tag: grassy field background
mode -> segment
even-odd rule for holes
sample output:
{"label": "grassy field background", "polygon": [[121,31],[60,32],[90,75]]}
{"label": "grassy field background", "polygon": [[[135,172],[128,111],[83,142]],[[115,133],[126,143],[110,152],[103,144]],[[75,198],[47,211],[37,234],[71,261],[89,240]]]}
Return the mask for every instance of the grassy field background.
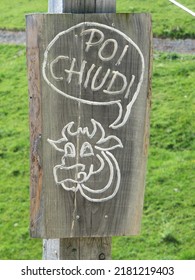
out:
{"label": "grassy field background", "polygon": [[[155,52],[154,56],[151,123],[151,132],[144,208],[141,235],[133,237],[113,237],[113,259],[195,259],[195,239],[194,235],[195,229],[195,124],[195,102],[194,91],[195,69],[195,55],[181,55],[174,53],[161,53]],[[28,93],[26,71],[25,47],[21,46],[0,45],[0,259],[42,259],[42,241],[38,239],[30,239],[29,234],[29,138],[28,115]],[[46,10],[47,1],[20,1],[9,2],[13,12],[17,2],[20,8],[20,12],[13,14],[13,20],[18,29],[24,28],[23,14],[28,12]],[[131,12],[130,4],[142,10],[145,4],[153,1],[122,1],[118,1],[117,9],[123,12],[127,11]],[[5,10],[4,1],[1,0],[1,7],[7,17],[3,26],[10,29],[10,10]],[[177,17],[180,10],[173,6],[169,6],[171,10],[177,10]],[[193,1],[181,1],[189,4]],[[188,31],[193,38],[193,31]],[[187,30],[186,23],[183,30]],[[140,3],[139,7],[133,4]],[[183,12],[186,17],[192,18]],[[159,1],[155,1],[154,7]]]}
{"label": "grassy field background", "polygon": [[[158,0],[154,1],[150,0],[116,0],[117,6],[117,12],[127,13],[138,12],[148,12],[152,14],[153,22],[153,27],[154,35],[159,37],[184,38],[195,38],[195,22],[193,16],[185,12],[177,7],[167,0]],[[0,29],[21,30],[25,30],[25,14],[37,12],[47,12],[48,0],[13,0],[9,2],[2,0],[0,0],[0,5],[2,13],[0,19]],[[179,0],[182,4],[187,6],[191,10],[195,11],[195,1],[191,0]]]}
{"label": "grassy field background", "polygon": [[[155,53],[154,60],[153,89],[153,95],[151,121],[151,135],[145,201],[141,236],[133,237],[113,237],[113,259],[195,259],[194,238],[195,224],[195,202],[194,198],[195,188],[195,124],[194,120],[195,100],[192,88],[195,78],[195,56],[161,53]],[[29,140],[28,117],[28,100],[25,61],[25,48],[21,46],[0,46],[0,94],[1,98],[0,113],[0,159],[1,181],[0,210],[0,259],[41,259],[41,240],[29,239]]]}

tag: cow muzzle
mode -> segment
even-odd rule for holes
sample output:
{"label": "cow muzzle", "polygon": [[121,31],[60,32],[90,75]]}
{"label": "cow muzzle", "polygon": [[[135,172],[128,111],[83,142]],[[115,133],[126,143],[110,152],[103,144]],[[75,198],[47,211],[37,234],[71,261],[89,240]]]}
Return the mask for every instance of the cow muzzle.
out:
{"label": "cow muzzle", "polygon": [[93,166],[92,164],[87,172],[86,167],[84,164],[77,163],[79,164],[77,164],[70,166],[66,166],[58,165],[54,167],[54,174],[55,180],[58,184],[67,183],[65,182],[79,183],[83,183],[87,181],[91,175],[93,171]]}

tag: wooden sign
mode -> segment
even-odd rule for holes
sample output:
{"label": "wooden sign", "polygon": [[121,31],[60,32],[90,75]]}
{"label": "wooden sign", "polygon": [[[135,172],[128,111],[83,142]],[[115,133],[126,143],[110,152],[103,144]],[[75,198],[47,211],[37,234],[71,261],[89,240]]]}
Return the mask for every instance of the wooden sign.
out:
{"label": "wooden sign", "polygon": [[149,123],[150,93],[151,46],[151,20],[148,14],[63,14],[59,15],[51,14],[27,15],[27,56],[30,102],[31,158],[31,233],[32,237],[53,238],[78,237],[89,237],[137,234],[139,232],[143,203],[145,174],[147,154]]}

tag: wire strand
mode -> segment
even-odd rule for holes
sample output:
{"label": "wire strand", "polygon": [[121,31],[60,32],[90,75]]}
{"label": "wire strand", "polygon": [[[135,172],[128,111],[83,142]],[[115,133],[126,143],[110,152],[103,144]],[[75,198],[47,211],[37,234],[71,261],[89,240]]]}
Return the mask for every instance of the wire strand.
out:
{"label": "wire strand", "polygon": [[195,16],[195,12],[192,11],[181,4],[174,0],[168,0],[171,2],[185,11],[189,13],[194,16]]}

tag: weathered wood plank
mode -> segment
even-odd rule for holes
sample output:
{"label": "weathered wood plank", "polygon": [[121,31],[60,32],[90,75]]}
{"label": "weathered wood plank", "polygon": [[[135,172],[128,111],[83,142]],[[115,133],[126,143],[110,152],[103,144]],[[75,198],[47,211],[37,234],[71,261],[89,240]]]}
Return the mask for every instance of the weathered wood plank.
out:
{"label": "weathered wood plank", "polygon": [[43,196],[42,183],[43,172],[42,165],[42,116],[41,118],[42,110],[41,106],[42,100],[41,100],[40,77],[39,52],[37,47],[38,45],[36,33],[37,33],[37,25],[32,23],[27,26],[27,46],[30,46],[30,48],[27,47],[27,57],[28,73],[29,95],[29,108],[30,130],[30,187],[30,195],[31,205],[30,218],[31,222],[30,225],[31,235],[37,235],[42,234],[42,219],[43,215],[42,194]]}
{"label": "weathered wood plank", "polygon": [[116,1],[114,0],[49,0],[49,13],[60,13],[64,12],[65,13],[112,13],[116,12]]}
{"label": "weathered wood plank", "polygon": [[43,245],[44,248],[43,253],[43,259],[58,260],[107,260],[111,259],[111,246],[110,237],[105,237],[103,238],[99,237],[94,238],[71,238],[57,239],[49,240],[45,239]]}
{"label": "weathered wood plank", "polygon": [[61,13],[65,12],[63,10],[64,3],[63,2],[65,1],[61,0],[48,0],[48,13]]}
{"label": "weathered wood plank", "polygon": [[[90,246],[89,250],[85,250],[83,254],[77,253],[87,247],[82,241],[86,240],[86,238],[57,239],[51,240],[53,239],[43,240],[44,244],[43,249],[43,259],[102,259],[111,259],[111,247],[112,241],[111,237],[102,237],[96,238],[94,243],[94,238],[87,238],[88,242]],[[67,1],[61,0],[49,0],[48,5],[50,13],[58,13],[67,12],[68,8],[70,13],[70,2],[69,4],[69,8],[67,4],[66,6]],[[97,11],[96,10],[97,5],[94,2],[94,12],[115,12],[116,10],[116,0],[108,1],[102,0],[98,2],[99,6]],[[95,248],[99,248],[100,254],[93,254],[98,250]],[[75,244],[79,244],[77,245],[76,254],[75,252]],[[85,11],[89,9],[85,4]],[[65,248],[73,248],[68,250]],[[106,248],[104,247],[106,243]],[[68,247],[67,245],[68,242]]]}
{"label": "weathered wood plank", "polygon": [[43,252],[42,259],[45,260],[60,260],[60,239],[43,239]]}
{"label": "weathered wood plank", "polygon": [[[120,40],[117,51],[112,45],[112,54],[101,41],[98,51],[94,51],[98,44],[87,44],[92,37],[86,37],[83,41],[83,48],[79,40],[81,32],[79,28],[83,26],[82,22],[90,21],[91,15],[33,15],[29,16],[32,21],[44,23],[37,28],[38,47],[42,70],[51,71],[49,78],[52,84],[46,83],[46,76],[41,76],[42,100],[43,146],[43,162],[44,170],[43,177],[44,199],[44,232],[40,237],[54,238],[73,237],[90,237],[138,234],[141,218],[144,190],[145,169],[147,156],[148,128],[148,115],[147,110],[149,95],[151,32],[151,21],[149,16],[145,14],[139,15],[99,15],[93,14],[93,21],[99,23],[95,26],[104,34],[104,40],[110,43]],[[87,184],[87,188],[94,188],[94,193],[85,189],[80,189],[76,192],[72,191],[65,191],[62,183],[56,188],[56,181],[63,181],[63,175],[58,167],[63,168],[62,154],[58,153],[55,146],[49,145],[48,140],[59,140],[64,126],[74,122],[67,130],[69,140],[77,150],[81,151],[83,143],[86,143],[86,135],[92,133],[93,129],[99,131],[97,135],[93,134],[93,148],[98,145],[94,143],[106,143],[105,139],[109,137],[111,148],[115,140],[115,145],[112,152],[103,154],[105,147],[100,149],[99,157],[103,156],[106,163],[101,176],[93,176]],[[109,103],[102,107],[98,102],[110,102],[110,97],[102,93],[95,82],[92,75],[92,83],[88,76],[99,65],[102,59],[102,68],[105,64],[105,74],[108,68],[117,71],[111,73],[125,73],[126,77],[130,77],[130,73],[134,73],[135,84],[139,85],[138,75],[142,75],[141,56],[137,49],[129,45],[129,52],[123,65],[120,58],[127,52],[125,48],[126,41],[120,37],[122,31],[139,47],[145,61],[145,67],[143,81],[138,97],[132,107],[131,116],[125,114],[127,104],[124,98],[120,100],[121,107],[117,103],[113,104]],[[61,58],[67,61],[67,57],[75,58],[76,64],[71,66],[72,70],[68,70],[68,66],[63,64],[59,68],[55,68],[54,64],[59,62]],[[85,78],[79,85],[78,80],[79,62],[87,62]],[[121,91],[121,82],[115,83],[111,75],[105,90]],[[107,175],[113,172],[112,176],[113,191],[111,184],[109,190],[98,193],[97,189],[105,185]],[[57,83],[62,78],[64,66],[69,74],[69,82]],[[56,40],[50,43],[60,31],[69,29],[70,33],[61,33],[62,37],[58,36]],[[115,51],[117,58],[108,59],[111,63],[107,66],[107,60]],[[132,86],[131,100],[133,100],[137,87]],[[122,126],[116,126],[120,112],[125,113],[120,115]],[[67,178],[72,178],[72,169],[68,169]],[[105,129],[105,138],[100,138],[102,129]],[[92,164],[96,167],[98,159],[93,158]],[[44,55],[45,50],[49,43],[51,48],[47,48],[48,56]],[[54,177],[51,171],[57,165],[56,172]],[[118,181],[121,185],[115,196]],[[78,98],[89,102],[78,102]],[[90,49],[89,53],[85,52],[88,45]],[[79,157],[76,157],[76,164],[78,164]],[[73,66],[77,69],[73,74]],[[77,31],[71,26],[77,26]],[[110,26],[110,28],[105,30],[105,26]],[[121,32],[115,34],[116,29]],[[115,166],[112,171],[110,165]],[[57,41],[55,48],[51,49]],[[69,98],[71,92],[73,99]],[[74,44],[77,39],[79,44]],[[95,126],[92,119],[96,120]],[[111,198],[104,201],[105,197]],[[100,36],[95,39],[100,40]],[[86,85],[82,87],[84,81]],[[63,94],[68,91],[68,95]],[[82,134],[80,129],[84,129]],[[68,187],[72,188],[71,183]]]}

